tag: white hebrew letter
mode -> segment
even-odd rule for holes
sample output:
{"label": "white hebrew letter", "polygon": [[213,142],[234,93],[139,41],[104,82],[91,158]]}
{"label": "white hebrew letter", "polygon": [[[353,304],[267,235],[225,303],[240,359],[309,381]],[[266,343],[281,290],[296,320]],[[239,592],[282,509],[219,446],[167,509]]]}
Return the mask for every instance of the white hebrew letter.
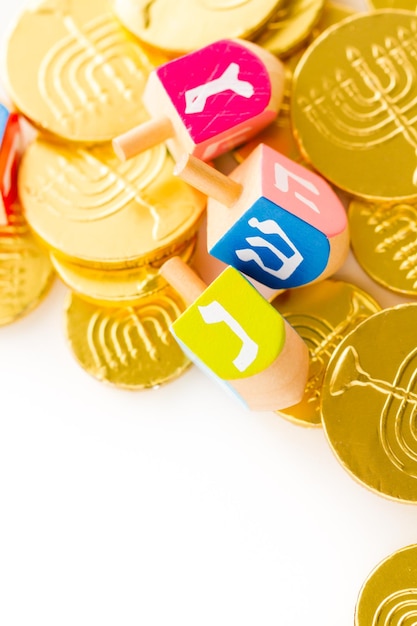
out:
{"label": "white hebrew letter", "polygon": [[237,94],[249,99],[254,93],[254,88],[252,84],[247,81],[239,80],[238,75],[240,69],[238,64],[232,62],[221,76],[213,80],[186,91],[185,96],[186,106],[185,113],[199,113],[203,111],[205,107],[207,99],[211,96],[227,90],[232,90]]}
{"label": "white hebrew letter", "polygon": [[[288,170],[279,163],[275,163],[275,186],[282,191],[288,192],[289,188],[289,178],[293,179],[306,188],[307,190],[316,195],[320,195],[319,191],[315,185],[312,182],[297,175]],[[294,194],[296,198],[305,204],[318,214],[320,211],[312,200],[310,200],[299,193],[295,190]]]}
{"label": "white hebrew letter", "polygon": [[232,362],[240,372],[244,372],[254,361],[258,352],[258,345],[253,341],[242,327],[232,316],[219,302],[216,300],[205,306],[197,306],[204,320],[208,324],[214,324],[222,322],[226,323],[229,327],[242,341],[242,346],[238,355]]}
{"label": "white hebrew letter", "polygon": [[251,227],[259,229],[263,234],[275,234],[280,236],[293,251],[293,254],[289,257],[285,255],[265,238],[258,236],[246,238],[247,243],[252,246],[257,246],[261,248],[268,248],[282,262],[282,266],[276,270],[266,266],[257,252],[251,248],[236,250],[235,253],[240,260],[246,262],[253,261],[266,272],[271,275],[282,280],[289,278],[294,272],[304,259],[301,254],[278,224],[270,219],[261,222],[255,217],[249,219],[248,223]]}

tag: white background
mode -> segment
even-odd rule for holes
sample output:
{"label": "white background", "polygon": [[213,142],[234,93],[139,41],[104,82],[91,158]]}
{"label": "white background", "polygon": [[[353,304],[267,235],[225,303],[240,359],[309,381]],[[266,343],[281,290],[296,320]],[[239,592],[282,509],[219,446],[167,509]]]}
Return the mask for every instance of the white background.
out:
{"label": "white background", "polygon": [[[136,392],[121,391],[97,382],[80,368],[66,344],[63,329],[63,305],[66,289],[58,280],[46,299],[30,316],[0,330],[0,626],[168,626],[260,626],[352,626],[357,593],[371,570],[391,552],[417,541],[417,508],[379,497],[354,481],[340,466],[320,429],[304,429],[269,413],[249,413],[194,367],[179,379],[154,391]],[[0,4],[1,36],[24,1]]]}

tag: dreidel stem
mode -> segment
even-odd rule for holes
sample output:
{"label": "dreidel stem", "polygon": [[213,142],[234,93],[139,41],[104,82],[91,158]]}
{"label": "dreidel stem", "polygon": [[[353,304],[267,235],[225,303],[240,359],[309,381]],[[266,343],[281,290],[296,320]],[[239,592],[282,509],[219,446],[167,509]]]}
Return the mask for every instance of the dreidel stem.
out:
{"label": "dreidel stem", "polygon": [[163,277],[180,295],[188,306],[192,304],[205,290],[207,286],[198,276],[179,256],[169,258],[161,267],[158,271]]}
{"label": "dreidel stem", "polygon": [[241,195],[243,190],[243,186],[198,158],[186,153],[177,163],[174,169],[174,174],[178,176],[185,181],[206,195],[216,200],[220,203],[230,208],[237,202]]}
{"label": "dreidel stem", "polygon": [[113,139],[112,143],[114,151],[120,160],[124,161],[140,153],[161,143],[175,135],[175,131],[173,125],[168,117],[162,117],[160,118],[154,118],[137,126],[123,134]]}

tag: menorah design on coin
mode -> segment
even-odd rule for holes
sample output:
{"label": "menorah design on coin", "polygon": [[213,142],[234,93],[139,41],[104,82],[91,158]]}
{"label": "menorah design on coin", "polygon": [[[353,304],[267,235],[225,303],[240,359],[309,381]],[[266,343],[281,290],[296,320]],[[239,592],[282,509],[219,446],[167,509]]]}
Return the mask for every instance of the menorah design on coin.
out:
{"label": "menorah design on coin", "polygon": [[394,592],[382,600],[374,614],[371,626],[399,626],[407,624],[411,625],[417,623],[417,589],[405,589]]}
{"label": "menorah design on coin", "polygon": [[416,566],[417,546],[412,544],[396,551],[388,556],[373,569],[363,584],[359,594],[355,610],[355,626],[414,626],[417,622],[417,570]]}
{"label": "menorah design on coin", "polygon": [[184,310],[183,301],[169,287],[136,306],[113,307],[101,307],[80,299],[74,294],[70,294],[66,309],[67,333],[72,348],[81,365],[96,378],[127,388],[140,388],[153,386],[161,383],[184,370],[189,365],[189,361],[182,352],[169,331],[170,326]]}
{"label": "menorah design on coin", "polygon": [[401,203],[389,207],[352,201],[349,207],[349,219],[352,249],[358,261],[365,271],[371,275],[376,281],[394,290],[415,295],[417,290],[417,207],[409,204]]}
{"label": "menorah design on coin", "polygon": [[291,102],[292,124],[296,140],[302,154],[316,169],[337,186],[357,197],[369,200],[399,201],[417,198],[417,18],[409,11],[387,10],[353,15],[323,32],[313,43],[302,57],[294,72],[293,95]]}
{"label": "menorah design on coin", "polygon": [[26,272],[22,260],[22,253],[17,249],[5,249],[3,245],[0,248],[0,295],[2,302],[2,306],[11,306],[14,300],[24,294],[24,288],[26,280]]}
{"label": "menorah design on coin", "polygon": [[47,252],[40,248],[30,234],[20,235],[16,234],[12,236],[6,236],[0,237],[0,325],[8,323],[17,317],[31,310],[46,291],[51,283],[53,275],[53,269]]}
{"label": "menorah design on coin", "polygon": [[164,147],[159,146],[125,162],[118,162],[108,148],[88,149],[61,146],[55,159],[46,164],[44,175],[40,177],[39,184],[32,192],[42,204],[52,212],[64,216],[68,221],[85,222],[102,220],[114,215],[125,208],[132,200],[147,209],[154,223],[153,232],[156,239],[160,224],[160,217],[155,207],[146,202],[144,191],[160,173],[166,160],[166,151]]}
{"label": "menorah design on coin", "polygon": [[390,382],[376,378],[362,368],[358,352],[353,346],[347,346],[340,355],[330,379],[330,395],[337,396],[343,394],[355,387],[369,387],[387,397],[379,421],[379,437],[381,445],[390,461],[400,470],[410,476],[417,478],[417,397],[417,370],[415,366],[417,355],[417,348],[410,352],[399,365],[394,380]]}
{"label": "menorah design on coin", "polygon": [[309,314],[291,314],[285,315],[286,319],[297,331],[306,343],[309,349],[310,363],[309,377],[305,389],[304,401],[317,408],[320,400],[320,393],[324,372],[329,359],[335,348],[344,337],[350,328],[354,328],[362,320],[368,317],[364,310],[362,300],[357,294],[353,294],[345,319],[334,326],[326,320]]}
{"label": "menorah design on coin", "polygon": [[[346,59],[357,75],[357,80],[346,75],[342,69],[336,68],[333,77],[322,77],[322,89],[311,89],[308,97],[299,97],[299,102],[305,114],[321,134],[332,142],[353,150],[367,150],[385,142],[400,134],[417,155],[417,88],[416,84],[417,66],[417,22],[412,21],[410,30],[397,27],[396,36],[386,37],[383,45],[371,44],[371,54],[375,64],[373,68],[358,48],[348,45],[345,50]],[[417,166],[412,173],[413,184],[417,186]]]}
{"label": "menorah design on coin", "polygon": [[116,113],[117,107],[126,102],[134,106],[135,100],[141,92],[148,74],[153,68],[146,56],[136,44],[126,37],[112,14],[105,12],[80,27],[69,13],[63,13],[62,20],[68,32],[67,37],[61,38],[47,53],[40,64],[38,76],[40,92],[48,108],[55,118],[64,128],[66,134],[77,134],[80,125],[84,125],[84,117],[90,119],[92,115],[102,115],[112,110]]}

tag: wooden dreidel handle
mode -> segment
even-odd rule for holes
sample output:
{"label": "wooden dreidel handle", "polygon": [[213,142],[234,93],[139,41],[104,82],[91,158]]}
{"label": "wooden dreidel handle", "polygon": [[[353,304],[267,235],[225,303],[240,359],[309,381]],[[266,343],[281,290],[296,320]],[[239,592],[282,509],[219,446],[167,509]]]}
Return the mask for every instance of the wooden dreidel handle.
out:
{"label": "wooden dreidel handle", "polygon": [[228,177],[192,156],[181,158],[174,170],[176,174],[209,196],[207,208],[207,244],[210,254],[227,264],[231,265],[247,276],[255,286],[262,285],[268,289],[267,299],[271,299],[284,289],[297,287],[323,279],[333,274],[343,265],[349,250],[349,237],[347,216],[343,204],[331,187],[323,178],[264,144],[260,144]]}
{"label": "wooden dreidel handle", "polygon": [[13,205],[17,198],[17,172],[22,150],[22,140],[19,119],[19,115],[14,112],[10,112],[4,105],[0,104],[0,226],[8,224]]}
{"label": "wooden dreidel handle", "polygon": [[283,64],[273,55],[256,44],[239,39],[221,40],[161,65],[150,73],[143,95],[143,103],[151,117],[149,121],[113,139],[113,147],[120,159],[127,159],[163,141],[176,159],[184,152],[194,154],[205,161],[210,160],[254,136],[276,117],[283,98],[285,76]]}
{"label": "wooden dreidel handle", "polygon": [[228,389],[233,391],[252,410],[278,410],[297,404],[303,396],[308,374],[309,361],[308,348],[300,336],[271,304],[267,302],[247,280],[232,267],[228,267],[207,287],[191,268],[178,257],[172,257],[160,267],[160,273],[179,293],[189,305],[185,312],[172,324],[171,331],[186,354],[205,371],[210,373]]}

